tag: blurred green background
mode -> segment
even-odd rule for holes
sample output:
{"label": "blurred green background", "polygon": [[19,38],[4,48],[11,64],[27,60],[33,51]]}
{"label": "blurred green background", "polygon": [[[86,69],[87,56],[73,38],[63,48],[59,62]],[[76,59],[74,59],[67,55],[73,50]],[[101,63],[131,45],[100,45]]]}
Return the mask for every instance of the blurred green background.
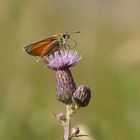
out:
{"label": "blurred green background", "polygon": [[88,107],[80,109],[74,117],[74,125],[80,125],[83,132],[90,136],[82,139],[87,140],[140,140],[140,4],[139,0],[65,0],[1,0],[0,9],[0,61],[1,65],[0,72],[0,140],[47,140],[52,139],[57,140],[61,140],[63,136],[63,129],[55,119],[52,114],[52,112],[64,111],[64,105],[56,100],[55,91],[55,73],[49,69],[45,68],[42,62],[37,63],[35,58],[25,54],[22,50],[23,46],[40,40],[54,34],[64,32],[81,31],[81,33],[72,36],[78,43],[76,50],[81,54],[83,59],[76,67],[72,69],[73,75],[78,86],[82,83],[89,85],[93,91],[91,101]]}

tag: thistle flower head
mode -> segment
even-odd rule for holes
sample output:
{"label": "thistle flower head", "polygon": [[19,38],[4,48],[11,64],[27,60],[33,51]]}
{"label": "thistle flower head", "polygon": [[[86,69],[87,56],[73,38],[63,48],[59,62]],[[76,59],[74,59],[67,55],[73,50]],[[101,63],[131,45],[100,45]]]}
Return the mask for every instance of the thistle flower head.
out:
{"label": "thistle flower head", "polygon": [[46,57],[44,62],[46,63],[48,67],[54,69],[54,70],[68,68],[76,65],[77,63],[81,58],[82,57],[78,56],[77,52],[72,50],[59,50],[61,51],[57,51],[52,54],[51,55]]}
{"label": "thistle flower head", "polygon": [[46,63],[48,67],[54,70],[55,70],[56,76],[56,95],[58,100],[66,104],[71,104],[72,102],[72,96],[76,89],[76,85],[73,78],[72,74],[69,68],[76,65],[77,63],[81,58],[82,57],[79,57],[76,51],[70,50],[60,50],[55,52],[49,56],[46,57],[44,63],[45,61],[45,65]]}

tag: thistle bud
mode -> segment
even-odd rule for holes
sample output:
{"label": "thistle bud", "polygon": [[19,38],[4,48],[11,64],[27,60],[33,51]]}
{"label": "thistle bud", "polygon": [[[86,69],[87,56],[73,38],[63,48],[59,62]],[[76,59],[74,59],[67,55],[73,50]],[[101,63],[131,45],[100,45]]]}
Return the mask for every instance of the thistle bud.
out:
{"label": "thistle bud", "polygon": [[73,137],[77,136],[80,132],[80,131],[79,127],[74,127],[76,128],[72,128],[71,136]]}
{"label": "thistle bud", "polygon": [[91,91],[89,87],[85,85],[80,85],[74,93],[73,96],[73,103],[75,104],[79,107],[84,107],[88,105],[90,101],[91,95]]}
{"label": "thistle bud", "polygon": [[57,114],[56,117],[58,120],[59,121],[65,121],[66,119],[66,117],[64,113],[61,112]]}

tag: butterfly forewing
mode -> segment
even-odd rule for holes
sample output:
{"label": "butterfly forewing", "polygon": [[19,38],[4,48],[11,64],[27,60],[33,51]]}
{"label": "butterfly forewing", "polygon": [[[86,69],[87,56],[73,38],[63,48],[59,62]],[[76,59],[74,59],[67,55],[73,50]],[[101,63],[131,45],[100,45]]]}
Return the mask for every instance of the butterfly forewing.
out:
{"label": "butterfly forewing", "polygon": [[28,45],[24,47],[24,51],[30,55],[37,56],[41,57],[48,54],[52,51],[58,48],[59,46],[59,42],[57,38],[58,37],[51,37],[44,39],[38,42]]}

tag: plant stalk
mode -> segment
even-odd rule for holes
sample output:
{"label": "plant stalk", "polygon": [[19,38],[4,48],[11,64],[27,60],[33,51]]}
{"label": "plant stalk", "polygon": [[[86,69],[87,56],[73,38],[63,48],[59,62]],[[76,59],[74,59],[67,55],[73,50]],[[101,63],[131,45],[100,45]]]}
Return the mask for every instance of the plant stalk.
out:
{"label": "plant stalk", "polygon": [[66,121],[64,127],[64,140],[71,140],[71,117],[70,113],[69,113],[71,105],[70,107],[70,105],[66,105]]}

